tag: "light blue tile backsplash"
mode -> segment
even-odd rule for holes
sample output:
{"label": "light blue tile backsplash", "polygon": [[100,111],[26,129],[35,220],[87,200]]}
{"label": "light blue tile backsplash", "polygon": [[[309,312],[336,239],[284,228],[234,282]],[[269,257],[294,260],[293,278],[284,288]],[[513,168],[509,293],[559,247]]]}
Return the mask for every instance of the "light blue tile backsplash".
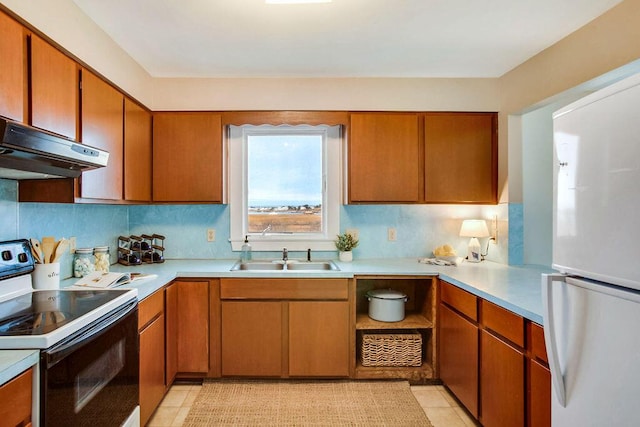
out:
{"label": "light blue tile backsplash", "polygon": [[509,265],[522,265],[524,258],[524,228],[523,205],[520,203],[509,203],[509,232],[508,255]]}
{"label": "light blue tile backsplash", "polygon": [[[462,219],[478,216],[478,206],[402,205],[349,205],[341,207],[341,232],[351,227],[359,230],[360,244],[354,251],[354,257],[368,258],[391,257],[422,257],[430,255],[432,250],[439,245],[450,244],[462,254],[466,253],[467,238],[457,236]],[[229,242],[229,210],[227,205],[155,205],[151,206],[129,206],[129,225],[131,234],[162,234],[167,238],[165,244],[167,258],[236,258],[240,254],[232,251]],[[214,228],[216,232],[216,242],[206,242],[206,228]],[[387,241],[387,230],[390,226],[397,229],[397,241]],[[316,257],[338,257],[336,252],[315,253]],[[271,257],[280,255],[275,253],[259,253],[258,257]],[[305,256],[292,252],[291,258]]]}
{"label": "light blue tile backsplash", "polygon": [[18,205],[16,201],[17,199],[17,184],[15,181],[0,179],[0,216],[1,220],[0,235],[0,240],[11,240],[17,238],[18,232]]}
{"label": "light blue tile backsplash", "polygon": [[[469,239],[457,236],[463,219],[478,217],[477,207],[465,206],[433,205],[347,205],[342,207],[341,216],[341,229],[358,228],[360,237],[360,244],[354,251],[354,257],[371,258],[417,257],[433,256],[432,250],[444,244],[449,244],[455,248],[460,256],[464,256]],[[389,241],[387,233],[389,226],[397,229],[397,241]]]}
{"label": "light blue tile backsplash", "polygon": [[[128,206],[122,206],[83,204],[19,203],[19,224],[17,237],[22,238],[36,237],[40,239],[44,236],[53,236],[57,239],[67,237],[76,236],[77,247],[110,246],[111,261],[116,262],[117,236],[122,235],[128,235]],[[61,276],[70,278],[72,270],[72,257],[69,253],[61,259]]]}
{"label": "light blue tile backsplash", "polygon": [[[229,239],[229,212],[228,205],[145,205],[129,207],[129,218],[130,234],[160,234],[165,236],[165,257],[169,259],[184,258],[196,259],[231,258]],[[210,228],[216,229],[216,242],[207,242],[206,230]]]}
{"label": "light blue tile backsplash", "polygon": [[[197,258],[204,259],[222,259],[237,258],[239,253],[231,251],[229,240],[229,205],[114,205],[17,203],[17,184],[13,181],[0,179],[0,212],[2,220],[0,239],[5,240],[51,235],[57,238],[75,236],[79,247],[110,245],[112,262],[116,261],[117,238],[121,235],[158,233],[165,236],[165,258],[170,259]],[[457,236],[462,220],[470,218],[490,218],[495,214],[508,231],[500,231],[499,244],[490,246],[488,259],[517,265],[522,263],[522,204],[509,204],[507,209],[502,206],[434,205],[346,205],[341,207],[341,232],[351,227],[359,230],[360,244],[354,251],[354,258],[430,257],[435,247],[445,244],[451,244],[461,256],[465,256],[468,239]],[[61,274],[71,276],[71,255],[66,255],[62,260]],[[397,241],[387,241],[387,230],[390,226],[397,229]],[[207,242],[205,231],[209,228],[216,229],[216,242]],[[315,253],[316,258],[337,258],[337,252]],[[259,253],[256,257],[270,257],[280,255],[275,253]],[[304,257],[302,253],[291,253],[291,258]],[[485,247],[486,241],[480,242]]]}

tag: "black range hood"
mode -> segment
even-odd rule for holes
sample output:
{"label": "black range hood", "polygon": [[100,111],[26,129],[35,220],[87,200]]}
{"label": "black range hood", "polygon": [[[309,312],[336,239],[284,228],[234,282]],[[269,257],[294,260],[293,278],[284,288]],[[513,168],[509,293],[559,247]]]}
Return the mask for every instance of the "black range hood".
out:
{"label": "black range hood", "polygon": [[107,166],[109,153],[103,150],[88,146],[49,132],[31,127],[20,123],[0,118],[0,178],[20,180],[21,179],[75,178],[79,177],[83,171]]}

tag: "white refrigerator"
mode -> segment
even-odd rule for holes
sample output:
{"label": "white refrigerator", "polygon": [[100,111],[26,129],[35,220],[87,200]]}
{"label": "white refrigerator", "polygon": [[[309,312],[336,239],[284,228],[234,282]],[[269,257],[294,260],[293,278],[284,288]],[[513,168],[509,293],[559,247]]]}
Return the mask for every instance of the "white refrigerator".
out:
{"label": "white refrigerator", "polygon": [[617,82],[554,113],[554,163],[553,266],[560,274],[542,275],[545,338],[552,377],[552,427],[593,426],[640,426],[640,74]]}

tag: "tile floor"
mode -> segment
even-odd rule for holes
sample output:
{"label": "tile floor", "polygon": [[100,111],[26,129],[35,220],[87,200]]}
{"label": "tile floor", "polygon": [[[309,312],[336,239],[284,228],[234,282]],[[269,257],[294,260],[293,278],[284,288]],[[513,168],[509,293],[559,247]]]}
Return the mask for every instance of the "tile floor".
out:
{"label": "tile floor", "polygon": [[[472,427],[477,425],[472,418],[459,406],[457,402],[443,386],[435,385],[427,386],[412,386],[411,390],[431,421],[434,427]],[[200,385],[185,385],[180,384],[172,386],[153,416],[147,425],[149,427],[171,427],[182,426],[191,406],[201,387]]]}

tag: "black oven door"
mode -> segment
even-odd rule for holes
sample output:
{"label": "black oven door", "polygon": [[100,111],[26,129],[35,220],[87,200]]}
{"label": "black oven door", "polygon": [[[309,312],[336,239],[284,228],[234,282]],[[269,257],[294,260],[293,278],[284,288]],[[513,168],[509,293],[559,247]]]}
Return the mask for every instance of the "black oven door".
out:
{"label": "black oven door", "polygon": [[123,425],[139,404],[139,350],[137,324],[138,318],[137,301],[133,301],[127,305],[115,310],[62,342],[41,352],[40,415],[41,426],[87,426],[94,427]]}

